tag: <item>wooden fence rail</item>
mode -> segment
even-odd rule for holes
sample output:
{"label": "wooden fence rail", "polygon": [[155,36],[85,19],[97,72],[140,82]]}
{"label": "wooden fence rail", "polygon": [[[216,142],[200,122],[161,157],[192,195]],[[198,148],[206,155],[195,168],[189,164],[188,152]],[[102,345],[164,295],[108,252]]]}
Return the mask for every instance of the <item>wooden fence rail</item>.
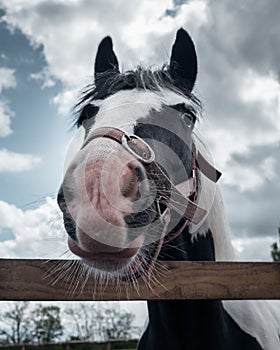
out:
{"label": "wooden fence rail", "polygon": [[160,273],[157,277],[160,283],[152,284],[152,289],[148,288],[140,278],[135,289],[128,283],[116,283],[108,282],[101,284],[90,277],[87,281],[85,276],[77,270],[76,274],[64,273],[63,266],[69,266],[72,261],[52,260],[0,259],[0,300],[66,301],[105,300],[117,300],[200,299],[280,299],[280,263],[224,262],[164,262]]}

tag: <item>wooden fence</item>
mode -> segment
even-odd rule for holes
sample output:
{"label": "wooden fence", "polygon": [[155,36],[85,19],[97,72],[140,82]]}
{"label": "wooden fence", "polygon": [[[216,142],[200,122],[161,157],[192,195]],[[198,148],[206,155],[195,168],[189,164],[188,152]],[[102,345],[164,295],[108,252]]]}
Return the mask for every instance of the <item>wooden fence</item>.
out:
{"label": "wooden fence", "polygon": [[79,270],[76,275],[65,274],[64,279],[62,265],[69,265],[71,261],[51,260],[0,259],[0,300],[64,301],[69,300],[75,301],[96,300],[118,300],[199,299],[280,299],[280,263],[224,262],[168,262],[162,263],[161,273],[156,276],[159,282],[154,284],[149,288],[140,278],[135,287],[125,283],[117,284],[107,282],[103,284],[95,283],[94,279],[87,280],[83,275],[78,276]]}
{"label": "wooden fence", "polygon": [[25,344],[14,344],[0,345],[0,349],[7,350],[58,350],[112,350],[116,349],[121,350],[135,350],[139,339],[123,340],[111,339],[111,340],[95,342],[91,341],[71,341],[65,342],[45,343],[39,344],[35,343]]}

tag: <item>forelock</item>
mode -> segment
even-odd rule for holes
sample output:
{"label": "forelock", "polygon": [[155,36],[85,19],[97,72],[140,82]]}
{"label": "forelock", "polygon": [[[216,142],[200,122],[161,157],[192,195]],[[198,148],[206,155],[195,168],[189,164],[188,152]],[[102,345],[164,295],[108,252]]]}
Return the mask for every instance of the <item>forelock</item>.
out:
{"label": "forelock", "polygon": [[140,65],[136,70],[132,70],[121,73],[117,73],[114,71],[107,71],[96,75],[95,83],[91,85],[88,85],[82,94],[80,100],[77,105],[77,107],[90,103],[96,100],[104,99],[122,90],[131,90],[135,89],[139,90],[160,91],[163,89],[168,89],[193,99],[195,98],[188,89],[178,88],[171,77],[166,66],[164,66],[159,70],[143,69]]}
{"label": "forelock", "polygon": [[[83,112],[83,108],[88,105],[101,106],[110,105],[112,101],[114,105],[124,103],[126,98],[130,102],[139,102],[143,93],[148,92],[155,94],[147,94],[142,102],[151,106],[149,108],[159,109],[162,104],[170,105],[188,101],[194,106],[196,110],[201,110],[200,102],[188,89],[178,88],[175,84],[170,75],[167,67],[163,66],[161,70],[154,71],[150,69],[144,69],[140,66],[134,70],[118,73],[114,71],[107,71],[96,75],[95,83],[86,87],[74,109],[77,118],[74,124],[79,126],[80,117]],[[160,95],[161,101],[159,106],[159,98],[147,98],[153,95]],[[120,98],[119,102],[114,98]]]}

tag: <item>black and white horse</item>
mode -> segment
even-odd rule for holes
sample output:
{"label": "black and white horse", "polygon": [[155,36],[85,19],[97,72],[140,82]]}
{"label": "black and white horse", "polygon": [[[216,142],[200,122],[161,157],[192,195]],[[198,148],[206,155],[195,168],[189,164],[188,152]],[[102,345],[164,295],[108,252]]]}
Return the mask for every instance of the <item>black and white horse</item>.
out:
{"label": "black and white horse", "polygon": [[[200,112],[200,103],[192,93],[197,74],[197,61],[195,47],[187,32],[181,28],[177,33],[169,64],[157,71],[145,70],[141,66],[132,71],[120,73],[110,37],[103,38],[96,55],[94,84],[86,89],[78,106],[80,111],[75,124],[84,132],[83,143],[67,169],[58,197],[58,203],[63,213],[69,248],[75,254],[81,258],[83,268],[87,275],[114,279],[136,284],[138,278],[142,278],[149,284],[161,260],[234,260],[234,253],[231,245],[220,195],[215,183],[221,174],[206,160],[205,148],[194,132]],[[213,349],[217,350],[256,349],[280,350],[280,316],[269,302],[241,301],[148,301],[149,322],[137,348],[141,350],[160,350]]]}

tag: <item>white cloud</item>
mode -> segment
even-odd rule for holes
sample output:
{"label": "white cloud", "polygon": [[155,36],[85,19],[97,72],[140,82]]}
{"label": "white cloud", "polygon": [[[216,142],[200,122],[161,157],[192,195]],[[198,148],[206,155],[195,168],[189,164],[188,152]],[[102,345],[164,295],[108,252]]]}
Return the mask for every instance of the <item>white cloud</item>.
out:
{"label": "white cloud", "polygon": [[40,157],[29,154],[17,153],[9,151],[5,149],[0,149],[0,174],[3,173],[16,173],[29,170],[33,168],[33,167],[41,162],[41,158]]}
{"label": "white cloud", "polygon": [[233,245],[237,252],[238,256],[238,260],[243,261],[272,261],[271,252],[271,246],[277,239],[277,235],[273,236],[263,237],[253,237],[237,238],[233,240]]}
{"label": "white cloud", "polygon": [[15,237],[14,239],[10,239],[0,242],[0,257],[13,258],[13,257],[44,258],[58,258],[66,249],[65,241],[63,238],[64,234],[62,229],[62,219],[55,200],[47,197],[44,203],[35,209],[23,210],[12,204],[2,201],[0,201],[0,241],[1,239],[1,228],[6,228],[11,230]]}
{"label": "white cloud", "polygon": [[[280,184],[280,143],[275,145],[253,147],[247,154],[239,155],[235,155],[233,159],[235,166],[234,173],[236,177],[231,180],[232,184],[223,182],[223,193],[233,233],[235,238],[256,237],[254,238],[269,237],[276,235],[280,220],[279,213]],[[255,253],[257,257],[258,252],[256,249]]]}
{"label": "white cloud", "polygon": [[0,95],[4,89],[10,88],[14,88],[16,85],[15,72],[13,69],[0,67]]}
{"label": "white cloud", "polygon": [[[254,14],[249,11],[250,4],[234,3],[226,0],[222,2],[214,1],[207,2],[207,20],[194,37],[198,49],[199,71],[197,89],[205,108],[206,120],[200,125],[200,134],[207,138],[216,165],[223,172],[222,183],[232,186],[232,196],[228,196],[228,207],[232,223],[235,218],[232,214],[236,210],[232,206],[231,198],[239,194],[239,202],[251,206],[256,210],[256,206],[249,202],[249,197],[242,196],[242,191],[253,191],[257,192],[268,182],[272,189],[278,181],[275,175],[275,161],[269,153],[258,158],[258,163],[253,164],[250,160],[251,156],[256,158],[256,154],[249,151],[256,147],[260,155],[263,147],[272,147],[280,143],[280,88],[278,76],[280,53],[279,47],[280,41],[274,34],[279,30],[279,22],[274,14],[275,7],[279,7],[280,3],[273,1],[267,1],[265,7],[260,2],[254,9]],[[254,227],[253,214],[246,223],[250,233],[250,227]],[[258,203],[268,195],[264,191]],[[261,21],[264,27],[258,26]],[[246,155],[246,162],[242,161]]]}
{"label": "white cloud", "polygon": [[8,59],[8,58],[3,52],[2,54],[1,52],[0,57],[3,61],[7,61]]}
{"label": "white cloud", "polygon": [[6,137],[12,134],[11,123],[11,119],[13,115],[13,113],[8,106],[0,97],[0,137]]}
{"label": "white cloud", "polygon": [[267,156],[258,164],[250,164],[249,162],[244,166],[240,166],[239,162],[235,159],[231,160],[227,167],[228,171],[228,174],[224,182],[226,184],[233,185],[241,191],[254,191],[258,190],[268,181],[272,181],[275,179],[277,182],[275,167],[276,161],[272,156]]}
{"label": "white cloud", "polygon": [[[6,137],[12,134],[11,123],[11,119],[14,115],[13,111],[10,108],[7,101],[1,95],[4,90],[11,88],[15,88],[17,84],[15,76],[15,70],[13,69],[0,67],[0,132],[0,137]],[[40,157],[29,154],[16,153],[5,149],[0,149],[0,173],[16,173],[29,170],[42,161]]]}
{"label": "white cloud", "polygon": [[[274,208],[279,208],[279,199],[277,199],[277,176],[275,156],[260,153],[262,148],[272,146],[280,141],[280,129],[279,84],[278,80],[280,55],[279,30],[279,1],[254,2],[254,12],[250,2],[214,1],[188,1],[180,7],[176,7],[177,13],[176,17],[164,16],[165,10],[174,8],[171,0],[115,1],[98,0],[93,2],[82,0],[63,1],[47,0],[30,1],[26,0],[1,0],[7,11],[4,17],[11,28],[19,28],[31,41],[34,45],[42,45],[49,74],[63,83],[63,90],[52,100],[61,114],[67,114],[74,103],[78,90],[91,79],[93,71],[93,55],[100,40],[107,34],[112,36],[121,67],[130,68],[139,63],[158,66],[167,61],[176,30],[181,26],[187,29],[193,38],[197,48],[199,64],[199,72],[196,90],[205,107],[206,122],[201,128],[201,135],[207,139],[213,152],[214,163],[224,172],[223,179],[226,189],[227,205],[232,223],[236,220],[239,231],[243,228],[248,236],[254,236],[256,231],[260,234],[258,227],[267,225],[267,214],[270,218],[270,228],[276,223],[276,211],[270,209],[269,192],[273,197]],[[260,206],[265,202],[266,215],[260,215]],[[240,217],[240,202],[247,211],[243,210]],[[258,162],[249,162],[251,157],[258,158]],[[259,156],[255,153],[250,154],[250,149],[256,149]]]}
{"label": "white cloud", "polygon": [[76,100],[80,89],[72,88],[73,89],[68,88],[68,89],[63,91],[59,93],[53,98],[51,102],[55,105],[57,106],[58,112],[61,116],[69,115],[68,114]]}
{"label": "white cloud", "polygon": [[41,81],[42,83],[42,89],[49,88],[55,86],[55,82],[52,77],[48,69],[48,68],[45,67],[43,70],[37,73],[32,73],[30,76],[30,78],[34,80]]}
{"label": "white cloud", "polygon": [[[67,251],[65,235],[61,213],[58,208],[55,199],[47,197],[42,205],[35,209],[23,210],[11,204],[0,200],[0,257],[11,258],[17,258],[21,257],[30,258],[60,258],[63,253]],[[277,240],[277,234],[273,236],[257,237],[249,238],[245,236],[233,239],[233,244],[238,254],[238,260],[257,261],[267,261],[271,260],[270,252],[271,248],[271,244]],[[9,228],[16,238],[7,240],[1,242],[1,228]]]}
{"label": "white cloud", "polygon": [[67,114],[74,103],[75,99],[68,100],[67,96],[80,89],[91,79],[93,71],[93,55],[101,39],[107,35],[112,35],[116,50],[120,59],[121,66],[132,67],[139,63],[160,65],[169,58],[170,45],[178,28],[185,25],[186,21],[190,23],[190,27],[198,28],[205,20],[205,3],[201,1],[190,2],[181,8],[176,19],[164,16],[166,9],[174,7],[172,0],[158,0],[152,1],[146,0],[135,2],[123,0],[117,1],[106,1],[100,0],[93,2],[83,0],[70,2],[39,0],[35,2],[20,0],[15,0],[12,5],[9,0],[1,0],[7,12],[4,18],[11,28],[18,28],[27,35],[34,45],[43,45],[44,53],[50,75],[60,80],[63,84],[64,90],[55,98],[55,102],[59,107],[59,112]]}
{"label": "white cloud", "polygon": [[278,114],[279,113],[280,105],[280,85],[276,78],[270,75],[261,75],[249,69],[243,80],[243,87],[240,92],[241,96],[245,102],[256,102],[260,100],[264,101],[268,106],[272,104]]}
{"label": "white cloud", "polygon": [[3,90],[10,88],[15,88],[16,86],[15,72],[13,69],[0,67],[0,137],[4,137],[8,136],[12,133],[11,126],[11,119],[13,115],[13,113],[10,109],[6,100],[4,100],[3,96],[1,96]]}
{"label": "white cloud", "polygon": [[[0,137],[5,137],[9,136],[12,132],[11,125],[11,119],[14,114],[9,107],[7,102],[1,95],[4,90],[10,88],[15,88],[16,86],[15,70],[8,68],[1,68],[0,66]],[[24,154],[12,152],[5,149],[0,149],[0,174],[3,173],[20,172],[29,170],[37,164],[41,162],[40,157],[28,154]]]}

